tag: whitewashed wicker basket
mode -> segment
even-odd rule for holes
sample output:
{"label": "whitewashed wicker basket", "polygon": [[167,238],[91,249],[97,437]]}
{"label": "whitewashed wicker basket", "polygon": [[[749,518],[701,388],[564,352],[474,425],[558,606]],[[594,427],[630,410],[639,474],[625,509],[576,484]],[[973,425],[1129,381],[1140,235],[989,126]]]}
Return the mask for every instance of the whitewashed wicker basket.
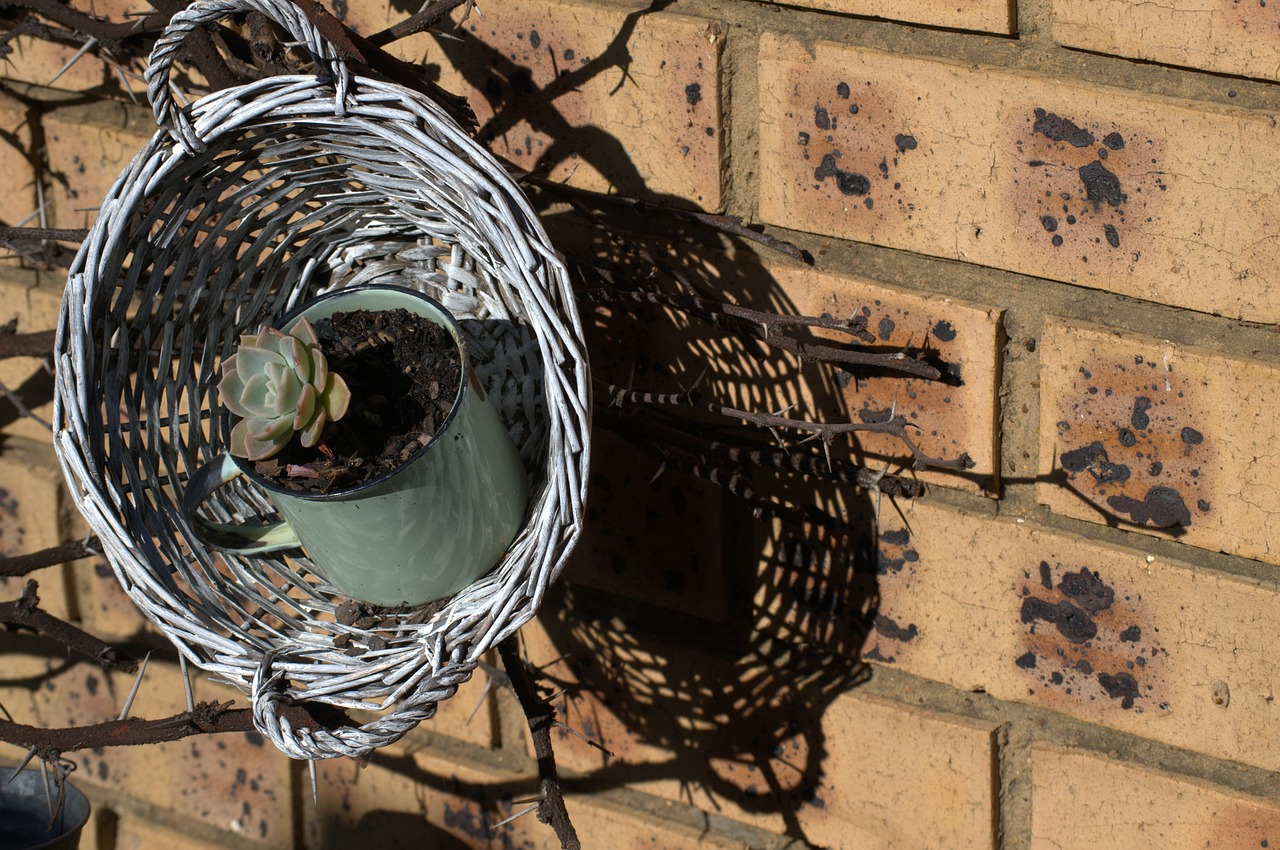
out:
{"label": "whitewashed wicker basket", "polygon": [[[58,331],[55,445],[74,497],[128,594],[191,662],[240,688],[251,698],[257,727],[285,753],[298,758],[361,756],[402,736],[468,679],[481,654],[531,618],[579,535],[589,454],[589,379],[582,333],[566,273],[525,197],[500,166],[429,99],[401,86],[352,75],[306,18],[288,0],[201,0],[174,18],[152,54],[148,89],[160,129],[113,185],[69,275]],[[239,338],[322,291],[374,282],[402,285],[432,294],[461,319],[480,375],[520,450],[532,478],[527,524],[495,570],[440,606],[391,614],[339,611],[343,598],[310,572],[303,554],[241,558],[207,551],[181,517],[182,490],[190,472],[222,450],[216,414],[218,369]],[[310,50],[325,75],[276,77],[206,96],[184,112],[173,107],[168,76],[177,46],[190,30],[234,13],[257,10],[277,21]],[[242,478],[205,503],[213,519],[240,522],[275,518],[269,502]],[[300,700],[374,712],[339,728],[298,728],[280,716],[280,707]]]}

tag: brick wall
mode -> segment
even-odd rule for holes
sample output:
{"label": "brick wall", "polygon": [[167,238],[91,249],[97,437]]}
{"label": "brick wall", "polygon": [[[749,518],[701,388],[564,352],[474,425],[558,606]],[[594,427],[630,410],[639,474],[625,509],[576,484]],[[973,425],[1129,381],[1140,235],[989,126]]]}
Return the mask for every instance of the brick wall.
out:
{"label": "brick wall", "polygon": [[[1280,506],[1275,446],[1280,440],[1279,286],[1280,180],[1280,4],[1256,0],[915,0],[815,0],[793,4],[667,0],[648,8],[602,0],[512,0],[477,13],[449,37],[413,36],[395,51],[439,71],[440,83],[473,99],[486,141],[514,162],[574,184],[736,214],[802,246],[815,265],[719,256],[722,283],[808,313],[865,311],[886,345],[926,339],[963,374],[961,387],[856,381],[825,402],[846,415],[896,408],[921,425],[921,446],[945,457],[966,449],[978,463],[971,478],[930,473],[927,499],[881,508],[878,541],[760,522],[713,486],[672,472],[649,484],[658,464],[609,433],[599,434],[587,533],[568,577],[525,634],[529,655],[564,692],[555,700],[567,725],[611,750],[611,758],[565,729],[557,738],[571,812],[587,847],[785,847],[792,839],[838,848],[1246,848],[1280,846],[1280,711],[1275,700],[1280,552],[1269,525]],[[89,848],[337,848],[358,840],[380,847],[553,847],[553,834],[528,816],[496,829],[533,792],[535,769],[515,701],[476,678],[430,722],[366,767],[326,762],[315,802],[304,771],[250,735],[82,754],[78,778],[96,803]],[[22,221],[43,197],[48,224],[77,228],[151,127],[145,110],[101,91],[113,71],[90,60],[46,87],[66,53],[27,42],[0,71],[12,81],[0,99],[0,220]],[[44,430],[6,405],[0,415],[0,551],[14,555],[77,536]],[[39,642],[6,636],[0,701],[15,718],[53,726],[113,718],[130,683],[68,661]],[[110,639],[156,643],[99,559],[40,576],[44,604]],[[61,281],[0,260],[0,317],[31,331],[50,326]],[[176,668],[154,661],[134,714],[158,716],[182,707]],[[51,385],[37,362],[6,362],[0,379],[48,419]],[[404,16],[407,4],[346,0],[334,9],[364,33]],[[808,493],[867,518],[874,507],[862,493]],[[236,696],[202,681],[204,698]],[[872,459],[896,450],[867,441]]]}

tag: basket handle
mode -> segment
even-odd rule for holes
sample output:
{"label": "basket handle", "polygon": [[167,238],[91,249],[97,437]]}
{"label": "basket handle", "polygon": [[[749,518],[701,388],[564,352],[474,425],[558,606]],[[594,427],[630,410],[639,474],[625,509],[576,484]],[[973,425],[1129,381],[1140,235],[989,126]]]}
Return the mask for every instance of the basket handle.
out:
{"label": "basket handle", "polygon": [[153,48],[145,74],[150,102],[157,121],[190,154],[201,152],[207,147],[185,111],[176,107],[170,87],[170,72],[179,47],[188,34],[199,27],[216,22],[239,12],[260,12],[283,27],[296,41],[310,52],[319,67],[327,67],[336,91],[335,112],[343,116],[352,75],[335,48],[321,33],[301,9],[289,0],[196,0],[184,10],[174,15]]}

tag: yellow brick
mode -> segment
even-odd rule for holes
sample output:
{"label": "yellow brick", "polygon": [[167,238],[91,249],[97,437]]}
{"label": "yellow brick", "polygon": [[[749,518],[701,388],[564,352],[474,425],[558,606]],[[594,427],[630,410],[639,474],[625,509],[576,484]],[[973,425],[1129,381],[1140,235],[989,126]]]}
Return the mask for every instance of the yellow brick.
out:
{"label": "yellow brick", "polygon": [[155,131],[155,123],[148,109],[136,105],[98,101],[87,105],[67,107],[49,111],[44,118],[49,168],[54,177],[54,186],[48,190],[53,226],[70,228],[89,227],[96,218],[96,209],[120,174]]}
{"label": "yellow brick", "polygon": [[[7,269],[0,273],[0,325],[17,319],[17,332],[24,333],[53,330],[57,325],[65,276],[20,269]],[[52,422],[53,377],[50,359],[47,363],[38,358],[23,357],[0,360],[0,383],[21,398],[27,409],[48,423]],[[47,443],[51,438],[49,429],[32,418],[18,415],[18,411],[6,400],[0,400],[0,433]],[[54,347],[50,345],[48,355],[52,357]]]}
{"label": "yellow brick", "polygon": [[[174,742],[142,747],[118,747],[69,755],[80,766],[76,773],[80,784],[122,794],[247,840],[272,847],[292,846],[291,763],[272,745],[256,733],[197,736]],[[115,718],[128,694],[135,677],[117,672],[108,676],[82,665],[57,678],[54,688],[42,690],[37,696],[44,725],[51,727],[89,724]],[[129,716],[159,719],[185,710],[185,700],[178,666],[152,659]],[[247,706],[247,699],[223,685],[214,684],[196,669],[191,677],[195,701],[235,700],[237,709]]]}
{"label": "yellow brick", "polygon": [[1158,7],[1134,0],[1054,0],[1052,14],[1054,39],[1064,45],[1094,51],[1223,73],[1273,79],[1280,78],[1280,13],[1274,5],[1256,0],[1170,0]]}
{"label": "yellow brick", "polygon": [[1126,850],[1137,847],[1158,847],[1162,850],[1203,850],[1209,848],[1263,848],[1280,846],[1280,804],[1275,800],[1251,796],[1198,780],[1113,760],[1097,754],[1038,744],[1033,750],[1033,850]]}
{"label": "yellow brick", "polygon": [[1280,439],[1280,367],[1063,320],[1050,320],[1042,337],[1040,482],[1039,499],[1059,513],[1097,522],[1121,522],[1128,528],[1166,537],[1173,533],[1186,543],[1280,564],[1280,550],[1270,533],[1271,516],[1280,510],[1280,486],[1273,477],[1275,445]]}
{"label": "yellow brick", "polygon": [[991,266],[1197,310],[1262,321],[1280,319],[1280,289],[1270,284],[1278,266],[1267,235],[1280,219],[1280,200],[1264,189],[1273,179],[1276,132],[1270,114],[1197,110],[1178,102],[1147,99],[1125,91],[1073,85],[1043,78],[821,43],[813,56],[793,42],[766,36],[762,43],[760,79],[761,172],[760,213],[766,222]]}
{"label": "yellow brick", "polygon": [[[15,438],[4,441],[0,453],[0,555],[21,555],[58,545],[70,539],[64,524],[71,509],[60,471],[50,443]],[[15,599],[29,578],[37,581],[41,608],[58,618],[67,619],[72,611],[66,567],[56,566],[43,569],[26,577],[0,578],[0,599]]]}
{"label": "yellow brick", "polygon": [[[475,14],[460,28],[426,45],[424,62],[442,67],[441,85],[468,98],[481,122],[480,140],[521,168],[543,170],[550,179],[597,191],[678,197],[710,211],[721,207],[720,174],[723,130],[719,89],[720,55],[725,27],[718,22],[682,15],[646,14],[644,9],[547,0],[518,0],[504,6],[501,14],[480,18]],[[375,4],[374,17],[382,15],[383,4]]]}
{"label": "yellow brick", "polygon": [[662,462],[656,455],[640,450],[612,432],[598,430],[593,443],[593,453],[608,460],[593,467],[587,506],[587,524],[564,577],[576,582],[686,614],[724,623],[729,617],[725,567],[726,549],[724,491],[718,486],[687,473],[668,471],[658,475]]}
{"label": "yellow brick", "polygon": [[1007,34],[1015,32],[1014,4],[1001,0],[918,0],[912,3],[903,3],[892,0],[805,0],[794,4],[844,14],[866,16],[939,27]]}
{"label": "yellow brick", "polygon": [[[317,850],[372,839],[381,850],[415,850],[422,847],[488,848],[497,846],[549,850],[560,847],[552,828],[537,821],[532,812],[496,829],[494,825],[527,807],[512,801],[536,795],[534,776],[499,773],[454,759],[446,759],[423,750],[413,759],[391,761],[375,756],[372,764],[362,771],[349,761],[336,760],[319,763],[320,803],[315,817],[307,817],[307,847]],[[622,809],[570,792],[565,803],[584,847],[605,846],[619,850],[648,850],[652,848],[727,850],[743,846],[706,832]]]}
{"label": "yellow brick", "polygon": [[223,843],[203,840],[192,835],[189,830],[179,832],[136,816],[127,815],[119,819],[114,838],[114,843],[109,846],[117,850],[171,850],[177,846],[187,850],[220,850],[228,845]]}
{"label": "yellow brick", "polygon": [[37,209],[37,197],[35,184],[35,173],[31,157],[31,132],[27,108],[17,100],[0,93],[0,175],[4,175],[6,190],[0,194],[0,221],[5,225],[14,226],[25,219]]}
{"label": "yellow brick", "polygon": [[[818,672],[797,662],[798,647],[791,645],[786,659],[762,649],[737,659],[710,656],[653,639],[638,640],[615,621],[606,628],[575,617],[571,625],[544,616],[523,630],[531,662],[542,665],[556,688],[568,688],[567,697],[556,701],[561,720],[612,750],[612,759],[563,731],[555,739],[557,763],[568,770],[636,772],[629,787],[677,802],[686,802],[774,832],[786,829],[785,812],[792,812],[810,842],[823,846],[977,848],[992,846],[995,804],[993,724],[916,710],[883,700],[854,694],[839,696],[841,663]],[[929,819],[918,818],[923,806],[932,811]]]}
{"label": "yellow brick", "polygon": [[1280,601],[1274,586],[1038,528],[1026,522],[989,519],[916,502],[905,510],[909,531],[891,517],[881,532],[880,607],[863,657],[966,690],[984,690],[997,698],[1032,704],[1186,749],[1273,769],[1280,767],[1280,745],[1266,733],[1280,719],[1272,686],[1280,649],[1273,637]]}
{"label": "yellow brick", "polygon": [[[977,465],[963,477],[933,472],[922,476],[930,481],[978,490],[978,480],[995,475],[1001,309],[890,288],[860,278],[819,272],[810,268],[771,267],[778,286],[789,295],[798,314],[814,316],[828,314],[840,319],[863,315],[877,346],[923,346],[955,370],[947,381],[928,381],[891,376],[847,381],[842,393],[847,420],[873,421],[892,409],[918,427],[911,436],[925,454],[950,460],[967,451]],[[856,438],[859,453],[880,461],[890,458],[909,468],[912,456],[898,440],[870,433]],[[954,377],[963,382],[955,387]]]}

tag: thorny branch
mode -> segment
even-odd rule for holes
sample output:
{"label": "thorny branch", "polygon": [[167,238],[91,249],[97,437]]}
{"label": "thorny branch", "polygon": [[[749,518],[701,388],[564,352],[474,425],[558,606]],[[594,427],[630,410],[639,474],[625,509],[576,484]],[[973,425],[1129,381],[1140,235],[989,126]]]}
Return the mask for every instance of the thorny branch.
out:
{"label": "thorny branch", "polygon": [[0,577],[15,577],[22,576],[43,568],[95,555],[101,554],[97,548],[98,542],[96,537],[90,537],[85,540],[62,544],[25,555],[8,557],[0,557]]}
{"label": "thorny branch", "polygon": [[825,448],[830,446],[836,436],[858,432],[887,434],[896,438],[912,453],[915,469],[939,468],[964,471],[973,468],[974,462],[966,452],[951,460],[931,456],[921,451],[907,432],[908,427],[916,427],[902,416],[893,415],[881,421],[866,422],[819,423],[773,414],[742,410],[702,399],[696,388],[680,393],[653,393],[633,390],[613,385],[605,385],[605,393],[613,406],[621,407],[625,404],[662,405],[700,409],[723,416],[744,421],[768,429],[786,429],[808,433],[804,440],[819,439]]}
{"label": "thorny branch", "polygon": [[110,645],[40,609],[35,580],[28,580],[18,600],[0,603],[0,623],[10,628],[24,628],[53,639],[70,649],[93,660],[105,669],[132,672],[137,669],[137,662]]}
{"label": "thorny branch", "polygon": [[[36,751],[44,760],[52,760],[67,752],[113,746],[133,746],[169,742],[196,735],[254,731],[252,710],[248,708],[231,708],[232,703],[202,702],[195,705],[194,710],[159,719],[150,720],[130,718],[77,727],[46,729],[17,723],[0,718],[0,740]],[[319,728],[323,725],[307,705],[281,707],[281,718],[298,727]]]}
{"label": "thorny branch", "polygon": [[866,342],[873,342],[875,337],[867,331],[865,318],[860,316],[847,320],[831,318],[769,314],[728,303],[715,301],[692,295],[610,289],[595,289],[580,294],[584,300],[606,303],[626,303],[673,308],[698,317],[716,326],[729,328],[745,336],[758,340],[807,362],[822,362],[852,366],[872,367],[930,380],[940,380],[942,373],[923,359],[923,353],[903,350],[888,352],[873,352],[804,341],[788,334],[788,327],[800,326],[845,332]]}
{"label": "thorny branch", "polygon": [[581,845],[566,809],[557,772],[551,734],[556,722],[556,712],[552,705],[535,694],[536,685],[529,667],[520,656],[517,640],[513,635],[498,644],[499,653],[521,707],[527,718],[538,766],[542,799],[537,810],[538,819],[552,827],[560,840],[563,850],[580,850]]}

